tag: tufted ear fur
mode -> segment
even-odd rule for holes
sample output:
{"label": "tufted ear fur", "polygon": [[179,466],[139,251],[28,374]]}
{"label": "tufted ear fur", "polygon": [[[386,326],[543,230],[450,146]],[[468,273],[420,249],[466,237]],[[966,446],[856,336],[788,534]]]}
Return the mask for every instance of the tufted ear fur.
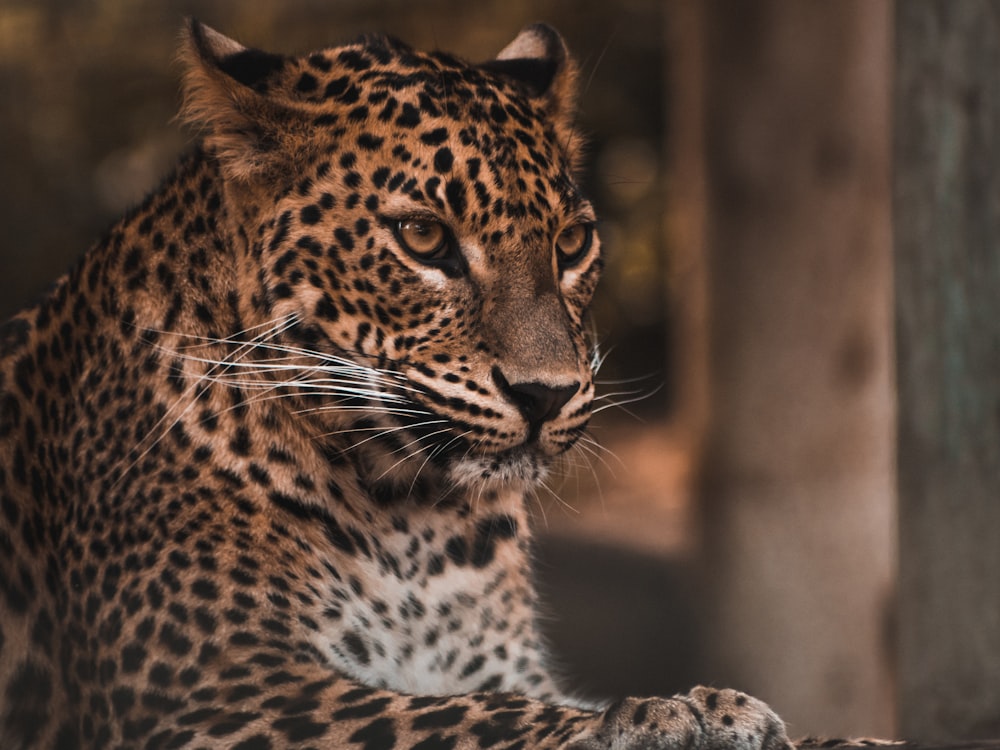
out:
{"label": "tufted ear fur", "polygon": [[287,107],[272,100],[266,95],[269,79],[284,69],[286,58],[246,47],[193,19],[188,19],[180,56],[186,67],[183,88],[185,94],[180,118],[202,130],[205,146],[217,156],[227,178],[246,181],[278,167],[285,155],[281,148],[281,135],[295,119]]}
{"label": "tufted ear fur", "polygon": [[494,60],[483,63],[481,67],[508,77],[520,83],[533,98],[541,100],[553,118],[558,131],[570,147],[571,153],[577,150],[571,145],[575,140],[573,125],[575,109],[577,69],[560,34],[548,24],[537,23],[524,28],[515,39],[500,52]]}

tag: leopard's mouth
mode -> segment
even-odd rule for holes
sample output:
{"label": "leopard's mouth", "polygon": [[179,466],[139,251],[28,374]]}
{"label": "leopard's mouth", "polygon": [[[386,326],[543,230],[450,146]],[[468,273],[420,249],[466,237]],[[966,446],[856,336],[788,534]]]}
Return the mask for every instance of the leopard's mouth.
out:
{"label": "leopard's mouth", "polygon": [[435,466],[455,485],[461,487],[496,487],[518,485],[525,487],[533,486],[544,480],[548,473],[548,466],[556,458],[545,451],[536,436],[526,434],[520,443],[500,450],[490,450],[489,444],[470,436],[468,426],[454,421],[445,415],[439,415],[439,419],[421,420],[415,416],[404,420],[407,436],[404,442],[422,448],[419,452],[429,464]]}

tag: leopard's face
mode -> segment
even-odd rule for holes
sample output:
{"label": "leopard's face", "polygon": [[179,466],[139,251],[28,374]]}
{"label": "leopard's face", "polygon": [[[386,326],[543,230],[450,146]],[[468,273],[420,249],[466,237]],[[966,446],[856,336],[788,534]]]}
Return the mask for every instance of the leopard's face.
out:
{"label": "leopard's face", "polygon": [[[266,77],[240,83],[267,118],[271,107],[289,125],[268,145],[270,166],[248,176],[232,173],[234,192],[272,196],[262,202],[249,240],[260,286],[255,299],[273,320],[291,319],[311,350],[356,362],[352,386],[386,434],[394,434],[403,452],[444,467],[453,482],[536,481],[550,459],[570,449],[587,425],[594,395],[592,357],[584,329],[584,317],[600,272],[601,257],[594,212],[573,182],[571,130],[552,112],[559,103],[511,77],[508,70],[474,67],[448,57],[422,54],[383,39],[300,58],[246,58],[247,52],[224,50],[219,67],[243,76],[238,57],[268,69]],[[550,42],[541,31],[535,45],[542,50]],[[550,55],[558,63],[566,59],[561,47]]]}

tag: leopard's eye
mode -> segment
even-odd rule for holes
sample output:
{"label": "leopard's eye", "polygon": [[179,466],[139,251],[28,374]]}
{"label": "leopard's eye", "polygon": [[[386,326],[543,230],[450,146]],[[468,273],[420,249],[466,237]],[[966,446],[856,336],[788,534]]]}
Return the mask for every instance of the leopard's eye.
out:
{"label": "leopard's eye", "polygon": [[450,251],[449,233],[441,223],[428,219],[414,219],[399,220],[395,228],[396,237],[405,250],[421,261],[432,261],[444,259]]}
{"label": "leopard's eye", "polygon": [[587,254],[593,242],[593,225],[588,223],[580,223],[567,228],[560,233],[556,240],[557,261],[561,269],[571,268],[578,264]]}

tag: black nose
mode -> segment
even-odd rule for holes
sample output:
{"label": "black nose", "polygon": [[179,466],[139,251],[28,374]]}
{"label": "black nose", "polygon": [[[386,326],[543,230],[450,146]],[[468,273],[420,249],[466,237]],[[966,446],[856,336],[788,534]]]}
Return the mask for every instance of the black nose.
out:
{"label": "black nose", "polygon": [[566,386],[550,386],[537,382],[510,383],[498,368],[493,367],[493,377],[502,393],[517,407],[529,425],[529,441],[534,439],[545,422],[555,418],[564,406],[579,390],[580,384],[576,382]]}

